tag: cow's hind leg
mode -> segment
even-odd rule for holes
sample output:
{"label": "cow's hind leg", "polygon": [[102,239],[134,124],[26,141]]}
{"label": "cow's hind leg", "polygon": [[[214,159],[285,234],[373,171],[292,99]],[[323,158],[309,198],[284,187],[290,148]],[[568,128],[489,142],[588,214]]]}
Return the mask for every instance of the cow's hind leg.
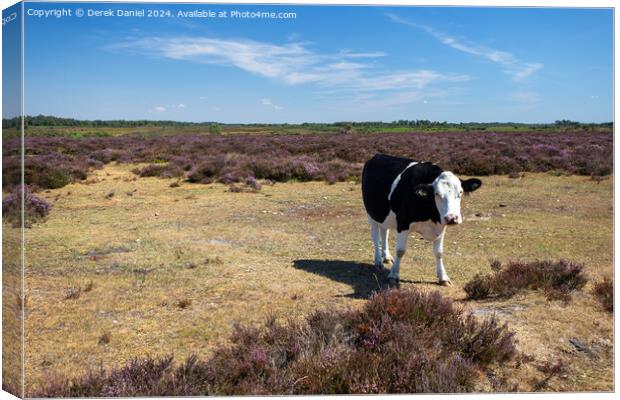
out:
{"label": "cow's hind leg", "polygon": [[383,264],[380,250],[379,237],[379,233],[380,229],[379,224],[370,218],[369,217],[369,222],[371,226],[371,237],[373,242],[374,248],[374,264],[377,269],[382,270],[383,268]]}
{"label": "cow's hind leg", "polygon": [[390,253],[388,240],[389,236],[389,230],[382,227],[380,227],[381,239],[382,250],[381,252],[382,260],[384,264],[392,264],[394,260]]}
{"label": "cow's hind leg", "polygon": [[434,253],[436,260],[436,272],[439,284],[443,286],[452,286],[449,278],[445,270],[442,257],[443,255],[443,249],[444,231],[434,242]]}
{"label": "cow's hind leg", "polygon": [[405,254],[406,250],[407,239],[409,231],[407,229],[406,231],[398,232],[397,234],[396,253],[396,257],[393,264],[388,277],[388,282],[391,287],[400,287],[400,282],[399,273],[401,261]]}

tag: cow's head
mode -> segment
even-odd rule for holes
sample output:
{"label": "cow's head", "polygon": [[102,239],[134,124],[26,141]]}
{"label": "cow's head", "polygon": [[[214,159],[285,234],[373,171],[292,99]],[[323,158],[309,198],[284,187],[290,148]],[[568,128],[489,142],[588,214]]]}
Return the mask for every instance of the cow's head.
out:
{"label": "cow's head", "polygon": [[462,219],[460,207],[462,195],[476,190],[483,184],[479,179],[473,178],[463,181],[456,177],[452,172],[444,171],[437,177],[431,185],[426,185],[428,194],[434,196],[435,204],[439,213],[440,221],[443,224],[452,225],[462,223]]}

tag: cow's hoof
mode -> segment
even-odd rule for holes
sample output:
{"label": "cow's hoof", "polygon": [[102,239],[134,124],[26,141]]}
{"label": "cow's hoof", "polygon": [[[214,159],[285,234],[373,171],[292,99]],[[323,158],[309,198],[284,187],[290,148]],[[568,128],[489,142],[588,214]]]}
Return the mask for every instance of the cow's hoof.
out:
{"label": "cow's hoof", "polygon": [[396,289],[400,288],[400,280],[396,278],[388,278],[388,286],[391,288],[396,288]]}
{"label": "cow's hoof", "polygon": [[383,263],[385,264],[392,265],[394,260],[393,257],[389,256],[390,257],[386,257],[383,259]]}
{"label": "cow's hoof", "polygon": [[453,285],[450,280],[441,280],[443,281],[439,281],[439,285],[449,287],[453,286]]}

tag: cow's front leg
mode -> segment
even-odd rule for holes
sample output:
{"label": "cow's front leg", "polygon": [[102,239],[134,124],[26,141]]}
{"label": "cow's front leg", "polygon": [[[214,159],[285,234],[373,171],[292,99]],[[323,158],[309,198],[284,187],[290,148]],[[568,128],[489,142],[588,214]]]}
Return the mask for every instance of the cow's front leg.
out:
{"label": "cow's front leg", "polygon": [[407,239],[409,231],[405,230],[397,233],[396,250],[396,259],[395,259],[390,272],[388,276],[388,282],[391,287],[400,287],[399,280],[400,282],[399,273],[400,265],[401,261],[405,254],[406,250]]}
{"label": "cow's front leg", "polygon": [[376,269],[383,270],[383,264],[380,250],[379,237],[379,226],[376,222],[369,218],[369,222],[371,226],[371,237],[373,242],[374,250],[374,265]]}
{"label": "cow's front leg", "polygon": [[442,257],[443,255],[443,243],[445,231],[434,241],[434,253],[436,260],[436,272],[439,284],[443,286],[452,286],[449,278],[445,270]]}
{"label": "cow's front leg", "polygon": [[381,254],[382,260],[384,264],[393,263],[393,258],[390,253],[388,241],[389,235],[389,230],[385,228],[381,227],[380,229],[381,235]]}

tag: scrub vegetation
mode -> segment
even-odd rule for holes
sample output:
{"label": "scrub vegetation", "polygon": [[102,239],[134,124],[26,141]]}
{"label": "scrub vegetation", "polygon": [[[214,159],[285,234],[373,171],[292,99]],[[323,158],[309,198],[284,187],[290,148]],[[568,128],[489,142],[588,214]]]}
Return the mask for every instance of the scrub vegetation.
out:
{"label": "scrub vegetation", "polygon": [[[516,176],[523,172],[548,172],[556,174],[574,174],[592,176],[596,179],[611,174],[613,165],[613,135],[606,131],[576,131],[493,132],[489,131],[455,132],[431,132],[315,134],[297,135],[179,135],[153,137],[127,136],[75,138],[59,136],[47,137],[27,136],[25,144],[25,183],[34,189],[60,189],[71,182],[86,181],[89,172],[111,162],[148,164],[134,172],[141,177],[180,177],[194,183],[207,183],[218,182],[226,184],[245,182],[248,178],[263,179],[279,182],[293,181],[325,181],[329,183],[359,179],[364,162],[378,152],[423,160],[431,160],[445,169],[459,174],[483,176],[498,174],[510,174]],[[5,139],[3,150],[3,180],[8,187],[20,184],[20,139]]]}
{"label": "scrub vegetation", "polygon": [[23,204],[24,222],[27,224],[43,221],[50,211],[51,207],[50,203],[33,193],[29,186],[23,186],[19,185],[13,187],[13,190],[2,200],[2,217],[18,227],[21,223],[22,207],[22,195],[23,197]]}
{"label": "scrub vegetation", "polygon": [[598,299],[605,310],[613,314],[614,306],[614,295],[613,297],[614,290],[612,278],[606,277],[604,279],[594,285],[593,292]]}
{"label": "scrub vegetation", "polygon": [[52,380],[40,391],[32,393],[34,397],[188,396],[217,395],[419,393],[456,393],[473,391],[481,373],[491,364],[503,364],[513,359],[516,353],[513,333],[495,317],[480,320],[456,307],[451,300],[436,292],[424,293],[417,290],[392,290],[372,296],[361,310],[320,310],[300,321],[290,320],[282,325],[273,318],[258,326],[236,326],[231,334],[230,345],[217,346],[208,360],[201,360],[193,355],[175,367],[172,357],[137,359],[109,372],[101,371],[72,380]]}
{"label": "scrub vegetation", "polygon": [[583,272],[585,266],[563,260],[557,262],[547,261],[522,262],[518,261],[510,262],[504,267],[497,261],[490,263],[494,273],[484,275],[478,274],[463,287],[469,299],[476,300],[483,299],[493,296],[509,298],[526,289],[535,290],[539,289],[543,291],[549,300],[558,299],[569,301],[573,292],[580,289],[588,282]]}

